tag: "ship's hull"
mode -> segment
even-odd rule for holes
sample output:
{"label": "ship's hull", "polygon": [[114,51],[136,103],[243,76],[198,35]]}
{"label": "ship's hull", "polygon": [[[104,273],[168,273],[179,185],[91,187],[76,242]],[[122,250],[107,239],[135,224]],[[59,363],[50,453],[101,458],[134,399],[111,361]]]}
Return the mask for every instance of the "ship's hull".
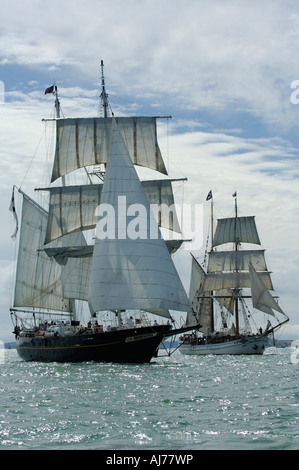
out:
{"label": "ship's hull", "polygon": [[19,356],[26,361],[59,362],[81,362],[86,361],[128,363],[147,363],[154,357],[164,336],[169,334],[171,327],[168,325],[160,325],[153,327],[146,327],[118,330],[107,332],[88,334],[78,334],[61,337],[53,337],[37,336],[31,337],[19,335],[16,339],[16,346]]}
{"label": "ship's hull", "polygon": [[219,343],[201,344],[190,344],[184,343],[179,347],[180,352],[184,355],[212,355],[210,354],[219,355],[260,355],[264,353],[265,348],[267,341],[267,337],[260,335],[253,336],[244,337]]}

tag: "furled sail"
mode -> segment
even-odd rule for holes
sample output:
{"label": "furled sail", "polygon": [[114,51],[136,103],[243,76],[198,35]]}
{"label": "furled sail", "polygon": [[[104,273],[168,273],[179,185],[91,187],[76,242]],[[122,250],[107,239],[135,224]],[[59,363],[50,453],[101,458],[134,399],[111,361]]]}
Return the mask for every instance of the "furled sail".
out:
{"label": "furled sail", "polygon": [[[92,311],[130,309],[155,310],[164,316],[167,309],[186,311],[190,308],[190,304],[167,248],[160,234],[159,228],[150,211],[149,203],[138,177],[121,132],[118,128],[117,122],[113,119],[110,148],[101,200],[101,208],[106,207],[106,216],[98,219],[95,244],[90,277],[89,302]],[[123,203],[131,208],[131,217],[139,213],[138,221],[131,218],[128,223],[124,225]],[[108,213],[112,207],[114,213],[110,219]],[[107,232],[102,234],[105,226]]]}
{"label": "furled sail", "polygon": [[58,178],[79,168],[91,165],[107,163],[108,150],[111,133],[112,119],[116,119],[119,128],[130,156],[134,164],[144,166],[158,171],[162,173],[167,174],[166,170],[157,141],[156,118],[152,117],[120,117],[118,118],[93,118],[63,119],[57,120],[56,145],[56,149],[52,177],[52,182]]}
{"label": "furled sail", "polygon": [[71,311],[70,303],[68,299],[63,298],[61,278],[61,267],[43,251],[38,250],[43,246],[47,223],[47,213],[23,194],[23,199],[21,228],[17,266],[14,302],[14,307],[27,307],[51,309],[61,311]]}
{"label": "furled sail", "polygon": [[257,231],[254,216],[247,216],[245,217],[239,217],[219,219],[218,220],[217,226],[213,240],[213,247],[223,244],[231,242],[236,243],[251,243],[261,245],[260,240]]}
{"label": "furled sail", "polygon": [[266,313],[274,316],[273,309],[283,314],[284,313],[272,296],[268,291],[265,286],[263,282],[260,278],[260,273],[257,273],[253,266],[252,267],[252,263],[249,268],[249,272],[250,276],[251,284],[253,307]]}

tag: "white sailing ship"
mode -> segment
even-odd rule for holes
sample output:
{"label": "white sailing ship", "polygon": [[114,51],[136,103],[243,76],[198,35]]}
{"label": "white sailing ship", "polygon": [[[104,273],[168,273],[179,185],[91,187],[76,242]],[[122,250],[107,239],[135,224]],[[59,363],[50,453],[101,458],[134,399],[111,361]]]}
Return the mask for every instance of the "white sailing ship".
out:
{"label": "white sailing ship", "polygon": [[[213,198],[211,190],[207,198],[211,200],[211,249],[207,257],[209,261],[205,270],[192,254],[192,270],[189,297],[193,307],[187,315],[186,325],[191,325],[199,322],[202,326],[198,333],[183,335],[180,339],[180,353],[188,355],[227,354],[263,354],[269,335],[289,320],[275,299],[269,291],[273,289],[270,272],[268,270],[263,249],[257,248],[261,244],[257,230],[254,216],[238,217],[237,193],[232,194],[235,199],[235,216],[218,220],[216,230],[213,234]],[[262,326],[255,321],[262,321],[258,312],[263,312],[266,321]]]}

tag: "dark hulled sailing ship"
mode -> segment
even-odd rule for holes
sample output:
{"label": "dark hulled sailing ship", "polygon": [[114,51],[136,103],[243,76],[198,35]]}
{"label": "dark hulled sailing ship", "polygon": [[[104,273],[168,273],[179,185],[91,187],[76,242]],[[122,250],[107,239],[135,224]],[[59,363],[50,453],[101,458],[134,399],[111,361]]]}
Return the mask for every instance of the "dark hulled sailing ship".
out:
{"label": "dark hulled sailing ship", "polygon": [[[70,119],[61,118],[57,87],[51,87],[45,91],[54,94],[56,111],[56,146],[50,188],[41,188],[49,195],[47,210],[19,189],[23,199],[13,308],[11,312],[15,328],[17,352],[22,359],[34,361],[81,361],[148,362],[155,356],[163,339],[193,329],[194,325],[184,328],[173,328],[170,310],[186,312],[191,306],[170,255],[184,242],[180,236],[163,240],[159,227],[166,227],[169,232],[180,232],[176,216],[164,217],[161,209],[154,218],[150,204],[174,204],[172,189],[157,141],[156,118],[146,117],[110,117],[102,64],[102,101],[103,117]],[[164,179],[140,181],[134,165],[147,167],[166,175]],[[67,176],[79,171],[87,172],[88,184],[70,185]],[[78,303],[88,306],[91,319],[85,327],[81,324],[78,312]],[[160,318],[159,323],[148,323],[147,312]],[[115,322],[108,325],[105,318],[112,313]]]}

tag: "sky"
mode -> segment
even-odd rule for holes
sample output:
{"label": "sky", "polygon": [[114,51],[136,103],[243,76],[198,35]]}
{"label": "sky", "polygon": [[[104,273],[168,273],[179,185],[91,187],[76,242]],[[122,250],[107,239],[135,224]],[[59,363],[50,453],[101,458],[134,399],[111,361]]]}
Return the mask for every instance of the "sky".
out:
{"label": "sky", "polygon": [[[14,228],[12,214],[8,211],[13,184],[35,197],[33,188],[45,184],[42,169],[48,150],[43,142],[48,129],[42,119],[53,116],[53,96],[44,94],[44,90],[55,82],[58,86],[63,114],[67,117],[90,117],[98,114],[100,87],[100,59],[104,60],[104,71],[110,103],[115,115],[173,116],[171,120],[158,120],[161,149],[172,176],[188,178],[188,183],[176,190],[180,198],[183,191],[184,203],[203,204],[206,231],[210,205],[205,200],[209,189],[213,191],[215,217],[230,217],[234,209],[232,194],[237,190],[239,215],[254,215],[267,259],[280,305],[291,319],[282,332],[280,338],[299,339],[298,292],[299,272],[298,231],[299,138],[298,134],[299,96],[299,4],[296,0],[129,0],[43,1],[37,0],[2,0],[0,34],[0,166],[1,190],[0,206],[2,223],[0,237],[0,339],[4,340],[12,334],[9,310],[12,300],[14,263],[16,244],[11,238]],[[190,273],[190,255],[184,250],[175,256],[175,261],[187,291]],[[204,246],[196,254],[200,259],[203,255]]]}

